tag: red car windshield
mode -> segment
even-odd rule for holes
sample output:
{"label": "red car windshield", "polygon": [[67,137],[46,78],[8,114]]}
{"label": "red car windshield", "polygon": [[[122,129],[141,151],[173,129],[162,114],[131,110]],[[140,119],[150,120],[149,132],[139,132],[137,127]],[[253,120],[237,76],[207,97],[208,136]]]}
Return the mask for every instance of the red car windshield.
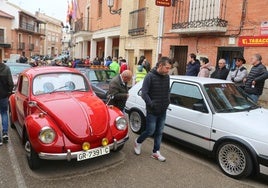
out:
{"label": "red car windshield", "polygon": [[69,73],[49,73],[47,74],[42,74],[35,77],[33,81],[33,94],[36,95],[48,93],[58,92],[65,91],[89,91],[90,89],[88,83],[84,77],[79,74]]}

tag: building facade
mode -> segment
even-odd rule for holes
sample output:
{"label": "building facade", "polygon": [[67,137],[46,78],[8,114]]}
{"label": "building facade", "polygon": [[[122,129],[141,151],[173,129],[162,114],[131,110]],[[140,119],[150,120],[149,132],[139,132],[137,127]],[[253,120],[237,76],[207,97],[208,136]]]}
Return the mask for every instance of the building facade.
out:
{"label": "building facade", "polygon": [[[203,56],[208,57],[211,63],[215,66],[217,61],[221,58],[226,59],[228,68],[233,68],[235,65],[234,57],[242,55],[248,61],[250,61],[251,56],[256,53],[260,53],[263,57],[263,63],[268,66],[268,57],[266,55],[268,44],[268,8],[265,1],[241,0],[234,1],[220,0],[203,0],[199,1],[191,0],[174,0],[171,7],[165,7],[164,17],[165,23],[163,35],[162,55],[167,55],[178,61],[180,65],[179,71],[180,75],[185,73],[186,63],[189,59],[189,53],[195,53],[199,57]],[[267,97],[267,91],[266,89],[262,99]],[[250,71],[250,66],[247,67]]]}
{"label": "building facade", "polygon": [[[112,15],[110,13],[106,1],[100,0],[76,0],[76,16],[72,18],[71,22],[71,26],[70,30],[72,34],[70,45],[72,48],[72,53],[74,58],[84,58],[88,57],[92,60],[96,57],[103,59],[108,56],[115,57],[119,57],[119,47],[120,25],[120,14],[115,15],[111,18]],[[118,0],[114,6],[117,8],[121,7],[121,0]]]}
{"label": "building facade", "polygon": [[63,34],[62,36],[63,30],[61,22],[61,21],[46,15],[46,14],[38,12],[35,13],[35,14],[37,18],[45,22],[46,24],[41,25],[41,30],[42,28],[45,32],[45,37],[42,37],[39,55],[47,55],[51,57],[57,56],[61,54],[62,52],[62,46]]}
{"label": "building facade", "polygon": [[14,18],[15,17],[5,12],[0,10],[0,62],[7,60],[8,54],[10,54],[11,48],[11,34],[12,22]]}
{"label": "building facade", "polygon": [[14,54],[20,55],[21,54],[25,54],[26,57],[29,57],[35,54],[39,54],[40,52],[40,43],[42,39],[45,35],[45,32],[41,27],[42,24],[46,24],[44,22],[38,19],[32,14],[9,2],[4,0],[0,0],[0,8],[3,12],[3,10],[10,15],[14,16],[14,19],[12,20],[11,33],[11,45],[7,53],[4,53],[4,59],[8,59]]}
{"label": "building facade", "polygon": [[161,36],[163,24],[163,8],[154,5],[154,1],[148,0],[129,0],[122,2],[121,24],[120,33],[120,54],[127,59],[131,69],[133,70],[140,57],[140,56],[144,55],[148,61],[153,65],[157,62],[158,58],[161,54]]}

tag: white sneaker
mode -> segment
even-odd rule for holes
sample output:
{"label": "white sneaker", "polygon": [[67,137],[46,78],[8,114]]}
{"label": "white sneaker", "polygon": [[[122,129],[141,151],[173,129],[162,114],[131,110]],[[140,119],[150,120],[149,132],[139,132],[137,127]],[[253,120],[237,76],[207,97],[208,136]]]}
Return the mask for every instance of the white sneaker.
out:
{"label": "white sneaker", "polygon": [[158,151],[154,153],[150,156],[153,158],[162,162],[166,161],[166,158],[160,154],[160,151]]}
{"label": "white sneaker", "polygon": [[134,143],[134,148],[135,154],[140,155],[141,153],[141,145],[143,144],[137,143],[137,138]]}

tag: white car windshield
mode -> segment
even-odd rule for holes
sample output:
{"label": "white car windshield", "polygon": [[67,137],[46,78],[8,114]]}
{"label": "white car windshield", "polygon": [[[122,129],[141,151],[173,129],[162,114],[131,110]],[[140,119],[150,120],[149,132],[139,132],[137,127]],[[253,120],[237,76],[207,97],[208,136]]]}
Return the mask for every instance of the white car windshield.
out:
{"label": "white car windshield", "polygon": [[70,73],[51,73],[47,74],[42,74],[35,77],[33,81],[33,94],[36,95],[48,93],[58,92],[65,91],[88,91],[90,88],[84,77],[78,74]]}
{"label": "white car windshield", "polygon": [[206,84],[205,87],[207,93],[217,113],[218,112],[236,112],[254,109],[259,107],[256,104],[250,100],[242,90],[237,88],[234,84]]}

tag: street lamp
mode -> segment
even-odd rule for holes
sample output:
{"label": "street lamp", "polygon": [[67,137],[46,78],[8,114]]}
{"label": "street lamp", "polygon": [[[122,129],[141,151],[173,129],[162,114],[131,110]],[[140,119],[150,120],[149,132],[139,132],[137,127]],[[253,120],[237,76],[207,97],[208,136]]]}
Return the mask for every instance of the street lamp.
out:
{"label": "street lamp", "polygon": [[112,8],[114,5],[114,0],[107,0],[107,4],[109,8],[110,13],[113,14],[119,14],[120,16],[121,12],[121,8],[117,10],[112,10]]}

